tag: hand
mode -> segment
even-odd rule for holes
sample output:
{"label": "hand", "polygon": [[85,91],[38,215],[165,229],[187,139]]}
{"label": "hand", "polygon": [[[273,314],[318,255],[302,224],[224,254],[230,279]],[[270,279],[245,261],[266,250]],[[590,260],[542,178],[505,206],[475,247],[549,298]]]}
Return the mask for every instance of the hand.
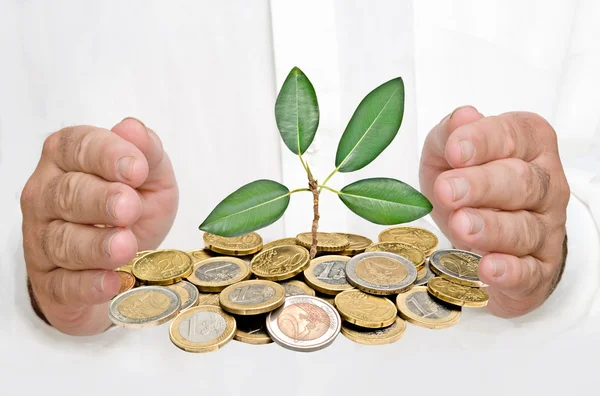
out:
{"label": "hand", "polygon": [[513,112],[484,118],[473,106],[456,109],[429,133],[423,148],[420,169],[420,182],[422,191],[433,203],[432,217],[457,248],[474,251],[483,255],[479,268],[479,278],[489,286],[486,290],[491,297],[487,307],[493,314],[504,317],[513,317],[527,313],[542,304],[556,286],[562,273],[566,251],[566,207],[571,195],[559,156],[555,130],[541,117],[533,113]]}
{"label": "hand", "polygon": [[50,324],[62,332],[75,335],[87,335],[99,333],[109,327],[108,303],[117,293],[120,287],[119,279],[113,270],[125,264],[135,257],[136,251],[156,248],[165,237],[173,223],[178,203],[178,188],[171,163],[157,135],[134,118],[126,118],[110,130],[89,126],[76,126],[63,129],[49,136],[44,144],[39,164],[25,186],[21,198],[23,222],[24,255],[35,301]]}

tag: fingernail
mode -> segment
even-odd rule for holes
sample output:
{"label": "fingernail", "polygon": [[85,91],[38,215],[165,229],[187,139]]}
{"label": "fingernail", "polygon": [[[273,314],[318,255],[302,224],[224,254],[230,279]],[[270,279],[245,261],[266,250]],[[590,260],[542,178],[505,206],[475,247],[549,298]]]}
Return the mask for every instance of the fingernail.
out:
{"label": "fingernail", "polygon": [[493,261],[494,267],[493,277],[501,277],[506,271],[506,264],[503,260],[494,259]]}
{"label": "fingernail", "polygon": [[104,278],[106,274],[106,272],[101,272],[94,278],[93,283],[94,288],[99,292],[103,293],[104,291]]}
{"label": "fingernail", "polygon": [[127,180],[131,180],[132,178],[133,164],[134,166],[135,158],[133,157],[124,157],[118,160],[118,171],[121,176],[122,177]]}
{"label": "fingernail", "polygon": [[461,162],[464,163],[468,162],[474,155],[475,150],[474,146],[470,140],[459,140],[458,143],[461,149]]}
{"label": "fingernail", "polygon": [[468,217],[469,217],[470,223],[470,227],[469,234],[475,234],[479,233],[483,229],[484,223],[482,217],[477,214],[473,213],[466,212]]}
{"label": "fingernail", "polygon": [[448,178],[447,181],[452,189],[453,191],[453,202],[460,200],[466,196],[470,188],[469,182],[462,178]]}
{"label": "fingernail", "polygon": [[116,205],[118,200],[121,195],[121,193],[117,193],[117,194],[112,195],[107,202],[107,210],[110,216],[111,216],[115,219],[117,219],[116,210],[115,212]]}
{"label": "fingernail", "polygon": [[117,233],[119,232],[118,228],[116,231],[112,233],[109,237],[105,238],[103,242],[103,249],[106,255],[107,255],[110,257],[112,257],[111,248],[110,248],[112,240]]}
{"label": "fingernail", "polygon": [[144,123],[140,120],[134,117],[126,117],[120,122],[122,122],[129,119],[137,122],[143,126],[147,131],[148,129]]}

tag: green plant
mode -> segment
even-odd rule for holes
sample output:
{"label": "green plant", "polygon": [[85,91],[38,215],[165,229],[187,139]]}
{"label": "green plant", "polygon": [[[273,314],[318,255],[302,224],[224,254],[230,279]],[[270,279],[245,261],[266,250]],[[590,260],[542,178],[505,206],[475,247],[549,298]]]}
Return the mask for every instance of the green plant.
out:
{"label": "green plant", "polygon": [[350,184],[338,191],[326,185],[337,172],[353,172],[366,166],[384,151],[396,136],[402,122],[404,106],[404,84],[400,77],[391,80],[374,89],[361,101],[347,125],[338,146],[334,169],[322,184],[318,183],[302,156],[312,143],[319,125],[319,108],[315,90],[306,75],[295,66],[287,77],[278,95],[275,106],[276,122],[285,145],[298,156],[308,178],[308,187],[290,190],[285,186],[273,180],[257,180],[241,187],[220,202],[199,227],[200,230],[226,237],[238,236],[267,226],[278,220],[288,207],[290,195],[299,192],[310,192],[313,196],[313,212],[311,257],[315,257],[319,216],[319,196],[323,189],[336,193],[343,203],[354,213],[373,223],[384,225],[399,224],[415,220],[426,215],[433,209],[428,199],[412,187],[398,180],[387,178],[375,178],[360,180]]}

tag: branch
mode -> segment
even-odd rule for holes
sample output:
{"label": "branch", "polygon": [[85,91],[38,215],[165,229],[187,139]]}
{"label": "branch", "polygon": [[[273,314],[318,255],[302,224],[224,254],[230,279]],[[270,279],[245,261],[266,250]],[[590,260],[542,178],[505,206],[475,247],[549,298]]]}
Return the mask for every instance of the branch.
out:
{"label": "branch", "polygon": [[320,216],[318,211],[319,205],[319,196],[318,185],[317,181],[312,178],[312,175],[310,175],[309,180],[309,189],[313,195],[313,209],[314,215],[312,225],[312,242],[310,250],[310,258],[312,259],[316,256],[317,250],[317,237],[318,223]]}

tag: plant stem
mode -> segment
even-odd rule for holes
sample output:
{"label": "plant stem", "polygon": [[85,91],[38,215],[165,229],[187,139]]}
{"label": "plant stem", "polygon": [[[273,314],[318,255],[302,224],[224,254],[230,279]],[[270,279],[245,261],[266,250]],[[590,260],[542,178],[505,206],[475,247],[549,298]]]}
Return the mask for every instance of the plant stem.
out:
{"label": "plant stem", "polygon": [[292,190],[289,193],[290,195],[294,193],[306,191],[312,191],[308,188],[300,188]]}
{"label": "plant stem", "polygon": [[318,185],[317,181],[312,178],[312,174],[309,177],[309,188],[313,195],[313,209],[314,215],[312,225],[312,242],[310,250],[310,258],[312,259],[316,256],[317,250],[317,238],[318,222],[320,217],[318,209],[319,207],[319,196]]}
{"label": "plant stem", "polygon": [[337,173],[338,169],[337,166],[327,177],[323,183],[323,184],[318,187],[320,187],[319,192],[321,192],[323,188],[327,188],[325,186],[330,179]]}
{"label": "plant stem", "polygon": [[323,185],[318,185],[319,189],[320,188],[319,192],[323,189],[329,190],[330,191],[338,195],[341,193],[341,192],[327,186]]}

